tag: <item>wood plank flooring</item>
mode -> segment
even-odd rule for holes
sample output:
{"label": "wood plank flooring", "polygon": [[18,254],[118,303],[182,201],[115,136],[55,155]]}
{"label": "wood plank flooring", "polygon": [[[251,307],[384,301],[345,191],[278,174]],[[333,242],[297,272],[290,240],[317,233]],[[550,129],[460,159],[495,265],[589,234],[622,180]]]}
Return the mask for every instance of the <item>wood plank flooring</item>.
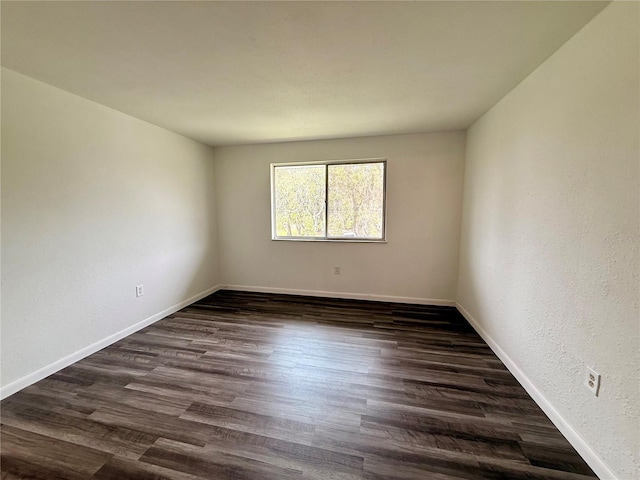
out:
{"label": "wood plank flooring", "polygon": [[1,479],[115,479],[238,480],[258,479],[387,480],[523,479],[584,480],[595,475],[474,331],[454,308],[220,291],[11,396],[1,403]]}

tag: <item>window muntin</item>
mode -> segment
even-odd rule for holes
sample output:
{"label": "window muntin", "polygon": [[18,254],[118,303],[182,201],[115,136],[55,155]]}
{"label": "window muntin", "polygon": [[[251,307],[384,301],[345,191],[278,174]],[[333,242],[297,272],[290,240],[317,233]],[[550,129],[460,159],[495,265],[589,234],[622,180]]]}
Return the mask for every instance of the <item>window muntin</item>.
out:
{"label": "window muntin", "polygon": [[272,164],[272,238],[278,240],[385,241],[385,207],[386,159],[367,159],[363,160],[335,161],[288,164]]}

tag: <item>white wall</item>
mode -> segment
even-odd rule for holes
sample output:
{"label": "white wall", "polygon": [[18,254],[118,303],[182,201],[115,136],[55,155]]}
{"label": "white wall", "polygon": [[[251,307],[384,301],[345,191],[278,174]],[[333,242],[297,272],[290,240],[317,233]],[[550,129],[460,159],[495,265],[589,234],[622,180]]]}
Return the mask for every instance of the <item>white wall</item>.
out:
{"label": "white wall", "polygon": [[[639,254],[640,237],[639,156],[639,4],[616,2],[603,11],[498,104],[473,125],[468,134],[465,177],[458,302],[505,357],[520,369],[521,378],[537,391],[539,401],[548,401],[565,424],[565,433],[587,443],[581,453],[608,479],[607,467],[621,479],[639,478],[640,430]],[[595,398],[582,384],[587,364],[603,375],[600,396]],[[605,465],[597,465],[592,453],[604,460]]]}
{"label": "white wall", "polygon": [[[64,366],[65,358],[79,351],[90,354],[87,348],[218,284],[212,149],[168,131],[8,70],[2,69],[2,392],[7,395],[30,380],[37,380],[39,368],[46,374],[48,365]],[[135,285],[144,284],[144,297],[135,298]]]}
{"label": "white wall", "polygon": [[[465,137],[464,132],[402,135],[217,148],[215,152],[217,208],[222,283],[249,289],[263,289],[269,291],[303,291],[336,296],[436,302],[452,302],[455,297]],[[321,160],[367,158],[388,157],[387,190],[387,244],[353,243],[272,241],[270,221],[270,163]],[[341,266],[341,275],[333,275],[334,265]]]}

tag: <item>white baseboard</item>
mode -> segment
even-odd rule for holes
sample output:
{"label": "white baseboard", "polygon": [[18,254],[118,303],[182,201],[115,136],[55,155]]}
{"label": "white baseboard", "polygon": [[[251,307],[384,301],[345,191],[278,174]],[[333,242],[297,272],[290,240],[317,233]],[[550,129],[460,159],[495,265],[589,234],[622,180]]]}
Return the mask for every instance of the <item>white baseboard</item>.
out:
{"label": "white baseboard", "polygon": [[399,303],[428,305],[441,306],[455,306],[454,300],[440,299],[433,299],[417,297],[410,297],[368,294],[340,292],[313,290],[294,289],[273,287],[250,286],[240,285],[222,285],[220,289],[239,291],[267,293],[307,296],[349,299]]}
{"label": "white baseboard", "polygon": [[135,324],[111,335],[54,362],[44,367],[0,388],[0,399],[4,399],[34,383],[45,378],[70,365],[98,351],[143,328],[221,289],[221,285],[217,285],[193,296],[181,302]]}
{"label": "white baseboard", "polygon": [[602,480],[619,480],[613,472],[570,424],[555,408],[544,395],[532,382],[527,376],[489,334],[483,329],[479,323],[460,303],[456,302],[456,307],[465,318],[499,358],[538,405],[597,475]]}

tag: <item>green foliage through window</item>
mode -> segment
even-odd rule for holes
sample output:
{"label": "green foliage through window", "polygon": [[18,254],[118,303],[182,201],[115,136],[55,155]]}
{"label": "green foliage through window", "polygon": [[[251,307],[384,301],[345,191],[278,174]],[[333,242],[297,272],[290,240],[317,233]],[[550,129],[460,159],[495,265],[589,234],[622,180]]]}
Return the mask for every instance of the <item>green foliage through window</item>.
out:
{"label": "green foliage through window", "polygon": [[274,238],[384,240],[385,186],[385,172],[386,162],[382,160],[374,161],[344,162],[334,162],[306,164],[272,165],[272,178],[273,230]]}

